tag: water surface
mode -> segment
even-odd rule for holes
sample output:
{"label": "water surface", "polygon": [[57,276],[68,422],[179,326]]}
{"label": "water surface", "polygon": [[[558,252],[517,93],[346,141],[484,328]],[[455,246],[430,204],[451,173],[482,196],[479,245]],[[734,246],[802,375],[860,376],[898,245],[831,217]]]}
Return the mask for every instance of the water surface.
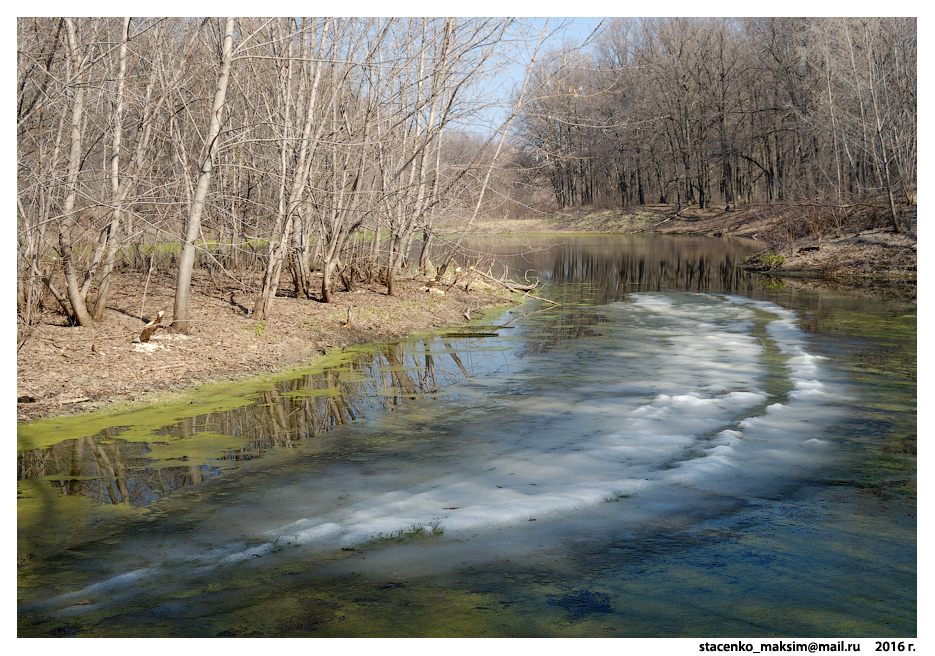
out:
{"label": "water surface", "polygon": [[489,265],[538,277],[557,308],[533,301],[482,321],[491,337],[459,337],[456,331],[351,352],[327,368],[195,394],[188,404],[40,423],[19,429],[19,635],[286,636],[915,636],[915,304],[793,292],[739,270],[735,264],[751,244],[702,238],[601,237],[514,240],[498,244],[499,257]]}

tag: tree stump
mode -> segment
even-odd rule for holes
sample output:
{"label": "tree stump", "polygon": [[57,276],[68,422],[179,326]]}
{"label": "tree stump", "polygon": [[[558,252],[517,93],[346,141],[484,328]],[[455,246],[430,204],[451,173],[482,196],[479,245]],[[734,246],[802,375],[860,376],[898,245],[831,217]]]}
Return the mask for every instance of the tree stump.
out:
{"label": "tree stump", "polygon": [[165,311],[159,311],[155,319],[146,324],[139,337],[139,341],[143,343],[148,342],[150,338],[157,328],[160,327],[160,323],[164,315]]}

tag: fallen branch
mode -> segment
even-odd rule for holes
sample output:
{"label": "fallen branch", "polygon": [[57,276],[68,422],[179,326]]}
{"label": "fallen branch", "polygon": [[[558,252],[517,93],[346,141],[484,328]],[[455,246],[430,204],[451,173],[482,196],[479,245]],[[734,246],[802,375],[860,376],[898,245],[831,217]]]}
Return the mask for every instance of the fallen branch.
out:
{"label": "fallen branch", "polygon": [[513,292],[530,292],[538,286],[538,280],[535,284],[529,285],[522,285],[495,278],[478,270],[472,266],[469,269],[487,279],[500,285]]}
{"label": "fallen branch", "polygon": [[531,295],[527,291],[523,296],[523,298],[529,298],[546,302],[551,304],[555,306],[561,305],[561,303],[539,296]]}
{"label": "fallen branch", "polygon": [[470,291],[471,294],[483,294],[489,296],[498,300],[502,302],[510,302],[518,304],[520,302],[511,297],[507,298],[478,289]]}
{"label": "fallen branch", "polygon": [[509,321],[497,327],[499,329],[510,327],[510,323],[511,324],[519,319],[520,319],[546,310],[550,308],[543,308],[527,314],[518,315]]}
{"label": "fallen branch", "polygon": [[497,279],[482,272],[473,267],[469,267],[471,270],[485,278],[500,285],[510,291],[516,293],[525,292],[522,298],[530,298],[547,302],[557,306],[562,304],[546,298],[538,296],[530,295],[530,292],[538,286],[538,281],[532,285],[519,285],[502,280]]}
{"label": "fallen branch", "polygon": [[650,226],[647,230],[652,230],[658,226],[663,224],[675,218],[682,218],[678,212],[676,214]]}
{"label": "fallen branch", "polygon": [[65,405],[89,401],[91,397],[77,397],[79,398],[67,399],[59,399],[55,398],[43,399],[31,402],[17,402],[17,407],[31,406],[33,407],[49,405]]}

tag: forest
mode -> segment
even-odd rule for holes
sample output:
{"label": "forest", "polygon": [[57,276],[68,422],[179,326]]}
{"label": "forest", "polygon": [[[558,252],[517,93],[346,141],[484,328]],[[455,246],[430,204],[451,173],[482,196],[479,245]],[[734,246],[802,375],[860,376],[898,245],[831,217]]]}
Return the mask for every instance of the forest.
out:
{"label": "forest", "polygon": [[917,165],[917,43],[915,18],[605,19],[594,33],[576,41],[562,36],[562,21],[489,18],[303,18],[19,18],[17,24],[17,321],[23,332],[50,304],[73,325],[90,326],[103,320],[114,272],[172,268],[177,281],[171,328],[187,334],[193,271],[207,269],[248,289],[250,315],[261,321],[272,314],[277,293],[329,302],[338,283],[351,290],[357,280],[380,281],[391,296],[399,273],[413,268],[439,279],[480,218],[546,214],[567,208],[634,207],[646,204],[733,208],[754,204],[807,207],[802,215],[810,230],[840,230],[853,212],[870,207],[879,225],[900,231],[898,207],[915,204]]}
{"label": "forest", "polygon": [[17,626],[18,637],[697,637],[734,645],[739,635],[774,643],[791,636],[870,636],[863,643],[902,645],[917,635],[917,22],[916,18],[91,17],[18,17],[16,22]]}
{"label": "forest", "polygon": [[734,206],[753,203],[808,204],[826,209],[831,216],[858,202],[884,201],[896,229],[896,205],[914,203],[917,158],[916,23],[914,18],[830,19],[676,19],[612,19],[589,52],[569,61],[560,54],[541,61],[533,79],[546,91],[526,104],[517,130],[528,169],[547,179],[558,207],[658,203]]}

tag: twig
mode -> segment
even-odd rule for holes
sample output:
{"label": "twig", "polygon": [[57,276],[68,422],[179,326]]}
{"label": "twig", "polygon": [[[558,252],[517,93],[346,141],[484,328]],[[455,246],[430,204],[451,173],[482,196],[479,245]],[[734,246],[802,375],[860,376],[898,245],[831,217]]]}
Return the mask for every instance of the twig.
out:
{"label": "twig", "polygon": [[72,404],[87,401],[91,399],[88,397],[78,397],[80,398],[68,399],[62,400],[58,402],[60,406],[61,405]]}
{"label": "twig", "polygon": [[149,270],[144,288],[144,291],[141,302],[141,307],[139,315],[142,319],[143,315],[143,311],[147,292],[151,274],[153,270],[154,266],[154,253],[151,253],[150,260],[150,265]]}
{"label": "twig", "polygon": [[29,326],[27,324],[24,330],[24,334],[21,341],[18,342],[17,348],[17,352],[19,352],[28,339],[36,332],[35,329],[31,330],[28,330]]}
{"label": "twig", "polygon": [[[97,335],[93,337],[85,338],[68,337],[68,343],[75,343],[94,342],[106,340],[127,340],[133,333],[127,333],[120,335]],[[55,344],[55,338],[47,336],[38,336],[37,339],[50,342],[57,348],[65,348]]]}
{"label": "twig", "polygon": [[498,327],[498,329],[506,328],[511,324],[517,320],[531,315],[551,309],[552,308],[547,307],[525,314],[519,315],[507,322]]}
{"label": "twig", "polygon": [[550,303],[554,306],[562,305],[561,303],[539,296],[530,295],[530,292],[526,292],[522,298],[531,298],[537,300],[546,301],[544,302]]}
{"label": "twig", "polygon": [[496,278],[480,271],[472,266],[469,269],[487,279],[498,284],[514,292],[527,291],[525,292],[532,291],[538,284],[538,279],[536,285],[520,285]]}

